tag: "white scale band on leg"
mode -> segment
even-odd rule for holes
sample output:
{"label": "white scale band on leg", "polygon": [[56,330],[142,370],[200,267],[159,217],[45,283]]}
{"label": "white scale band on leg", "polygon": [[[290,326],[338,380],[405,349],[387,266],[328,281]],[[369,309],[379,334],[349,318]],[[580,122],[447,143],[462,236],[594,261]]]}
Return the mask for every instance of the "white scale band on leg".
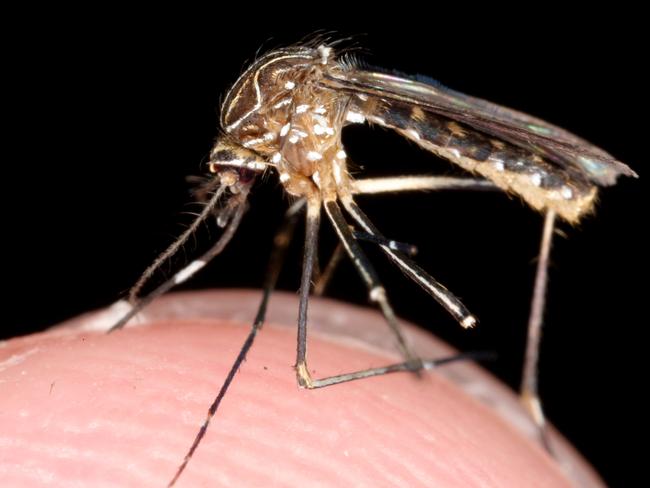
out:
{"label": "white scale band on leg", "polygon": [[173,281],[175,285],[182,283],[206,265],[206,262],[201,260],[195,260],[175,275]]}

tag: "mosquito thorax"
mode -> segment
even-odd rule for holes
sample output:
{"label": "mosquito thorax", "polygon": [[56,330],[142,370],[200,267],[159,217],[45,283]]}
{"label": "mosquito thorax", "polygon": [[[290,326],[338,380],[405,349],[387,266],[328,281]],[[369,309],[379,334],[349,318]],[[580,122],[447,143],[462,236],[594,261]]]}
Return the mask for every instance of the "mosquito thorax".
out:
{"label": "mosquito thorax", "polygon": [[321,82],[324,77],[343,70],[344,66],[336,60],[330,47],[321,46],[317,47],[297,47],[275,50],[260,58],[240,76],[224,100],[221,113],[221,126],[229,139],[265,158],[266,164],[275,168],[286,191],[294,196],[303,197],[320,193],[325,197],[335,195],[337,190],[346,187],[348,180],[345,153],[341,140],[341,130],[346,122],[345,116],[349,97],[322,86]]}

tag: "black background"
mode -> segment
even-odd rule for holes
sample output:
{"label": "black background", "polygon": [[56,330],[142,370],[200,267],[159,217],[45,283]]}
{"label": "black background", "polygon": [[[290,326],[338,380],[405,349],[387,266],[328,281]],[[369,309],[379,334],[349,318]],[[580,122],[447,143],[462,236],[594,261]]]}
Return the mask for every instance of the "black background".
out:
{"label": "black background", "polygon": [[[565,237],[556,237],[542,353],[541,390],[548,416],[594,464],[610,485],[631,484],[642,457],[630,442],[647,431],[644,407],[646,341],[645,260],[647,215],[642,197],[646,183],[647,81],[641,78],[647,58],[633,12],[603,11],[570,16],[564,10],[529,12],[475,12],[466,7],[451,11],[416,12],[413,6],[373,7],[360,14],[328,5],[307,13],[305,4],[265,12],[243,3],[230,8],[182,13],[173,10],[129,11],[39,11],[5,19],[14,28],[5,39],[4,79],[8,82],[6,120],[10,123],[3,167],[4,282],[8,286],[3,336],[29,333],[85,311],[108,304],[121,297],[143,269],[190,222],[191,201],[185,176],[201,174],[216,131],[220,98],[262,44],[270,47],[294,42],[319,28],[354,36],[371,53],[363,57],[376,65],[429,75],[454,88],[542,117],[593,141],[633,167],[642,179],[626,179],[602,192],[598,212],[575,228],[561,224]],[[498,194],[443,193],[362,199],[361,204],[387,236],[419,245],[421,265],[458,294],[482,321],[475,331],[462,331],[430,297],[405,280],[374,248],[365,246],[382,275],[398,314],[430,329],[461,349],[496,349],[500,359],[488,367],[512,386],[518,385],[529,302],[542,218],[513,198]],[[274,175],[256,186],[243,226],[223,256],[185,288],[260,287],[272,236],[287,202]],[[343,134],[346,150],[365,175],[419,173],[456,174],[452,166],[429,155],[394,134],[356,126]],[[365,304],[365,291],[348,263],[343,264],[328,294],[346,301]],[[298,290],[300,245],[295,245],[280,284],[283,290]],[[202,231],[175,262],[178,267],[205,247],[209,234]],[[328,228],[323,235],[323,259],[331,249],[333,238]]]}

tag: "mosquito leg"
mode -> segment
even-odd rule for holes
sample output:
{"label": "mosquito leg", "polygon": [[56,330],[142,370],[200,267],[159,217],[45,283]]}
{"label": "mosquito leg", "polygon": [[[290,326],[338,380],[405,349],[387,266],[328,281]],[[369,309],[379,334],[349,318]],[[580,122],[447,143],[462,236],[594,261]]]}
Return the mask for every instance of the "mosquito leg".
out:
{"label": "mosquito leg", "polygon": [[305,240],[300,291],[298,322],[296,370],[298,384],[303,387],[312,388],[312,380],[306,363],[307,333],[307,318],[308,304],[311,287],[314,259],[316,253],[320,220],[320,212],[321,202],[319,198],[312,197],[307,200],[307,208]]}
{"label": "mosquito leg", "polygon": [[[477,178],[466,178],[420,175],[404,177],[387,177],[371,178],[354,180],[352,192],[356,194],[365,195],[411,191],[417,191],[460,190],[481,191],[500,190],[491,181]],[[312,292],[318,296],[322,296],[338,265],[343,255],[343,245],[339,243],[336,248],[322,273],[318,278]],[[415,246],[407,244],[402,249],[398,246],[393,248],[411,255],[417,254]],[[362,238],[355,232],[356,240],[372,240]],[[372,241],[378,243],[375,235]],[[371,236],[367,232],[364,236]],[[401,245],[403,243],[395,243]]]}
{"label": "mosquito leg", "polygon": [[325,209],[329,218],[335,229],[337,234],[347,253],[354,264],[367,287],[370,300],[378,305],[397,341],[400,350],[405,359],[412,361],[417,360],[408,347],[392,307],[387,297],[386,292],[374,268],[357,242],[336,201],[332,200],[325,202]]}
{"label": "mosquito leg", "polygon": [[520,395],[524,405],[534,420],[539,430],[539,434],[543,445],[548,452],[553,454],[549,441],[545,418],[538,393],[538,366],[539,352],[547,286],[549,259],[556,214],[553,210],[548,210],[545,216],[544,224],[537,267],[528,326],[527,342]]}
{"label": "mosquito leg", "polygon": [[276,285],[288,247],[293,235],[297,218],[304,204],[303,199],[292,205],[286,213],[284,222],[274,239],[274,247],[269,262],[263,289],[263,295],[252,327],[240,351],[216,397],[208,410],[206,417],[182,463],[178,468],[174,476],[168,485],[170,487],[174,485],[184,470],[204,436],[211,420],[214,416],[237,372],[245,360],[248,352],[252,346],[255,338],[264,323],[268,304],[270,296]]}
{"label": "mosquito leg", "polygon": [[134,286],[130,289],[128,297],[129,302],[135,302],[142,288],[160,266],[168,259],[176,253],[187,240],[197,229],[202,222],[213,213],[227,186],[220,186],[212,196],[200,214],[195,219],[191,225],[164,251],[158,256],[155,260],[143,273]]}
{"label": "mosquito leg", "polygon": [[207,251],[201,256],[190,263],[156,288],[144,297],[136,300],[132,305],[130,310],[115,324],[108,331],[109,333],[121,328],[133,317],[141,311],[155,299],[168,291],[175,286],[184,282],[205,266],[211,260],[223,251],[234,235],[246,210],[246,202],[247,192],[243,192],[232,198],[239,198],[240,203],[232,219],[217,242]]}
{"label": "mosquito leg", "polygon": [[[420,267],[407,256],[400,252],[392,249],[386,245],[381,245],[382,250],[387,254],[389,258],[395,262],[402,271],[438,301],[460,324],[463,328],[471,328],[478,322],[461,301],[446,288]],[[382,238],[382,235],[361,209],[355,203],[351,196],[342,195],[342,199],[343,205],[357,223],[367,232]]]}
{"label": "mosquito leg", "polygon": [[492,359],[494,355],[488,352],[484,353],[478,352],[469,352],[438,359],[417,359],[375,368],[337,375],[319,379],[310,379],[310,383],[307,387],[311,389],[321,388],[347,382],[398,372],[419,372],[425,370],[432,370],[438,367],[458,361]]}
{"label": "mosquito leg", "polygon": [[465,178],[454,177],[417,175],[413,176],[381,177],[377,178],[360,179],[352,181],[352,193],[365,195],[369,194],[392,193],[410,191],[415,191],[462,190],[485,191],[497,190],[501,190],[489,180],[463,177]]}
{"label": "mosquito leg", "polygon": [[[418,358],[411,357],[406,361],[382,367],[375,368],[318,379],[313,379],[308,369],[306,361],[306,342],[307,310],[315,252],[320,221],[320,200],[308,201],[305,247],[303,258],[303,269],[301,281],[298,327],[298,343],[296,367],[297,379],[300,386],[311,389],[324,387],[364,378],[402,371],[418,372],[424,369],[432,369],[442,364],[478,356],[474,354],[454,356],[437,360],[428,360],[424,361]],[[345,248],[350,253],[355,264],[361,262],[366,259],[354,238],[350,229],[335,201],[327,201],[325,207],[327,212]],[[368,262],[368,267],[358,266],[363,277],[372,276],[374,271]],[[377,281],[373,290],[381,288]],[[349,251],[355,249],[355,254]]]}
{"label": "mosquito leg", "polygon": [[385,245],[394,250],[402,252],[411,256],[415,256],[417,254],[418,250],[416,246],[411,244],[396,241],[365,232],[353,231],[354,238],[359,241],[365,241],[381,245]]}
{"label": "mosquito leg", "polygon": [[324,293],[327,286],[331,280],[335,270],[344,255],[344,250],[342,244],[339,242],[336,247],[325,268],[315,282],[313,289],[313,294],[317,296],[322,296]]}

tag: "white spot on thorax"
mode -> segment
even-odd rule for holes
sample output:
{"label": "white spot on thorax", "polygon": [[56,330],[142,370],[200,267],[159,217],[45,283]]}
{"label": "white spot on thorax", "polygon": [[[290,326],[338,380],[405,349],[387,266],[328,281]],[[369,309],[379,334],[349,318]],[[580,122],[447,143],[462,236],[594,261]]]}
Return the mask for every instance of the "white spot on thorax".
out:
{"label": "white spot on thorax", "polygon": [[309,109],[309,105],[307,104],[301,104],[297,106],[295,110],[295,113],[299,114],[304,113]]}
{"label": "white spot on thorax", "polygon": [[312,179],[316,185],[320,188],[320,183],[321,183],[319,171],[315,171],[312,176]]}
{"label": "white spot on thorax", "polygon": [[536,186],[540,186],[542,182],[542,175],[538,173],[536,173],[532,175],[530,179],[531,179],[532,184]]}
{"label": "white spot on thorax", "polygon": [[340,150],[336,153],[336,157],[339,159],[346,159],[347,154],[346,153],[344,150]]}
{"label": "white spot on thorax", "polygon": [[307,138],[309,134],[305,132],[297,129],[291,129],[291,134],[288,139],[290,143],[294,144],[297,143],[300,138]]}
{"label": "white spot on thorax", "polygon": [[332,48],[321,45],[321,46],[318,47],[318,51],[321,57],[321,64],[325,65],[328,61],[328,59],[331,54]]}
{"label": "white spot on thorax", "polygon": [[278,102],[272,107],[276,109],[277,109],[282,107],[291,103],[291,99],[289,98],[285,98]]}
{"label": "white spot on thorax", "polygon": [[313,110],[315,114],[320,114],[322,115],[327,113],[327,111],[324,106],[321,105],[319,106]]}
{"label": "white spot on thorax", "polygon": [[289,131],[291,127],[291,125],[290,123],[286,123],[281,129],[280,134],[281,137],[284,137]]}
{"label": "white spot on thorax", "polygon": [[290,179],[290,175],[287,173],[280,173],[279,180],[283,183],[289,180]]}
{"label": "white spot on thorax", "polygon": [[334,129],[326,125],[316,124],[314,124],[313,129],[314,133],[317,135],[321,135],[325,134],[330,135],[334,135],[335,133]]}
{"label": "white spot on thorax", "polygon": [[346,115],[346,120],[351,123],[364,123],[365,121],[365,116],[357,112],[349,111]]}
{"label": "white spot on thorax", "polygon": [[309,151],[307,154],[307,159],[311,161],[317,161],[322,159],[322,154],[318,152],[314,151]]}
{"label": "white spot on thorax", "polygon": [[271,161],[276,164],[280,162],[282,158],[281,153],[277,152],[273,154],[271,158]]}
{"label": "white spot on thorax", "polygon": [[284,86],[284,88],[288,90],[293,90],[291,89],[295,88],[295,83],[292,81],[287,81]]}
{"label": "white spot on thorax", "polygon": [[266,142],[269,142],[276,138],[276,133],[274,132],[266,132],[262,137],[254,139],[249,140],[243,143],[244,148],[245,147],[249,147]]}
{"label": "white spot on thorax", "polygon": [[336,183],[341,184],[342,180],[342,170],[341,166],[337,160],[333,161],[333,168],[334,178],[336,182]]}

